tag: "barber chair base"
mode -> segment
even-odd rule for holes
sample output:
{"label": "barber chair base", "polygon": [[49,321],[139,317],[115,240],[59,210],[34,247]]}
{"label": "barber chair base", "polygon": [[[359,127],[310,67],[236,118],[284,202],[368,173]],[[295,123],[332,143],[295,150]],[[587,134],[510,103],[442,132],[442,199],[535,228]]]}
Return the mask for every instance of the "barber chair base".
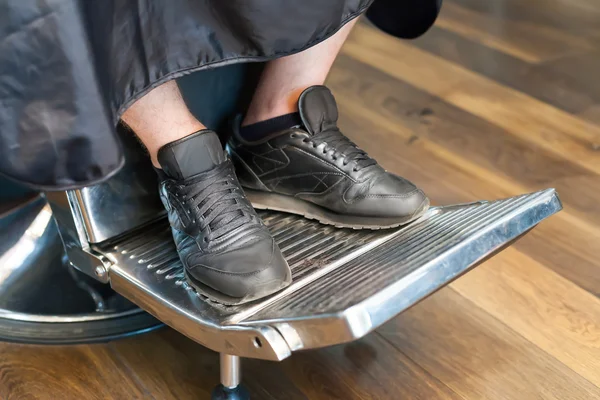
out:
{"label": "barber chair base", "polygon": [[407,226],[386,231],[356,231],[325,226],[293,215],[271,212],[261,212],[262,218],[269,227],[292,269],[293,281],[289,287],[271,297],[247,304],[235,306],[225,306],[211,302],[194,291],[187,283],[165,219],[93,249],[110,260],[109,279],[113,289],[175,329],[201,344],[220,353],[222,385],[229,390],[217,389],[214,398],[244,398],[234,396],[240,373],[239,356],[279,361],[289,357],[293,352],[349,342],[362,337],[510,244],[543,220],[563,208],[553,188],[544,191],[497,201],[431,208],[423,217]]}
{"label": "barber chair base", "polygon": [[68,265],[60,238],[50,210],[44,199],[38,196],[15,205],[0,215],[0,339],[25,343],[43,343],[56,344],[104,341],[147,331],[162,326],[162,323],[113,291],[110,287],[84,275]]}

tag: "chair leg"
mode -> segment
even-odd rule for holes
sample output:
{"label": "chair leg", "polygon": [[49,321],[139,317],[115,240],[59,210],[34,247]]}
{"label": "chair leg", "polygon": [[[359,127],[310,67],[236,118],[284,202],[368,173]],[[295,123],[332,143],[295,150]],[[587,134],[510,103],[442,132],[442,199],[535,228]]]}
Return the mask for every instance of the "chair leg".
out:
{"label": "chair leg", "polygon": [[250,398],[248,391],[241,385],[241,362],[240,357],[221,353],[220,356],[220,368],[221,384],[216,387],[212,393],[212,400],[249,400]]}

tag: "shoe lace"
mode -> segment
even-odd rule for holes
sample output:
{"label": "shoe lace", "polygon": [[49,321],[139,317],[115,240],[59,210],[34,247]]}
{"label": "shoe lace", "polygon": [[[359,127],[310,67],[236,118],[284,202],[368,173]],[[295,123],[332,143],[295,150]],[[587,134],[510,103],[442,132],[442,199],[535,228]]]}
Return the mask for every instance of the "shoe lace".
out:
{"label": "shoe lace", "polygon": [[261,222],[252,206],[246,198],[234,174],[232,165],[230,161],[226,161],[217,166],[209,175],[196,176],[177,182],[177,193],[189,207],[188,213],[194,213],[193,223],[199,223],[199,227],[203,232],[208,226],[211,232],[203,238],[206,243],[223,236],[244,225],[248,228],[261,226]]}
{"label": "shoe lace", "polygon": [[345,159],[343,163],[345,166],[351,162],[355,162],[354,171],[358,171],[362,168],[377,164],[375,160],[368,156],[366,152],[361,149],[337,128],[332,128],[318,133],[309,138],[302,139],[306,143],[312,143],[313,147],[315,148],[324,143],[323,153],[325,154],[332,150],[333,150],[332,158],[336,161],[338,157],[344,157]]}

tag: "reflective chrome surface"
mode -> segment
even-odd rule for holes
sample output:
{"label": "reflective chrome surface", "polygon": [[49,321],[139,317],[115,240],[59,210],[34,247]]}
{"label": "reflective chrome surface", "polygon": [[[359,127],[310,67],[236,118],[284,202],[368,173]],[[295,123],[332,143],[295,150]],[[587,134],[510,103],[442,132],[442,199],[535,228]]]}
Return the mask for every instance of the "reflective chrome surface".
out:
{"label": "reflective chrome surface", "polygon": [[114,263],[110,271],[111,284],[116,290],[176,329],[209,348],[224,353],[247,357],[281,360],[296,350],[320,347],[350,341],[363,336],[449,282],[562,208],[554,189],[493,202],[482,202],[431,209],[423,218],[404,228],[378,232],[337,229],[290,215],[268,212],[262,214],[292,268],[293,284],[275,296],[247,305],[227,307],[211,303],[198,295],[188,287],[167,226],[164,221],[97,249]]}
{"label": "reflective chrome surface", "polygon": [[69,191],[69,196],[76,205],[76,215],[80,220],[85,234],[89,243],[98,243],[117,236],[158,218],[165,213],[164,209],[157,194],[158,188],[157,178],[148,157],[143,152],[133,133],[124,131],[121,126],[119,131],[125,151],[127,162],[119,173],[104,183],[77,190]]}
{"label": "reflective chrome surface", "polygon": [[62,257],[63,251],[49,208],[41,198],[36,198],[16,208],[10,213],[5,214],[0,220],[0,312],[8,312],[17,313],[30,311],[36,298],[35,292],[39,290],[42,282],[47,279],[51,279],[54,274],[52,269],[64,269]]}
{"label": "reflective chrome surface", "polygon": [[220,356],[220,372],[221,384],[226,388],[232,389],[237,387],[241,382],[241,363],[239,357],[221,353]]}
{"label": "reflective chrome surface", "polygon": [[49,192],[45,194],[46,199],[52,210],[53,215],[64,247],[68,262],[75,268],[91,277],[105,283],[109,282],[107,274],[100,276],[96,275],[96,269],[99,267],[106,268],[110,267],[108,261],[102,256],[94,252],[90,247],[87,239],[79,205],[73,192],[63,192]]}
{"label": "reflective chrome surface", "polygon": [[133,304],[112,291],[108,285],[102,284],[78,272],[68,265],[62,243],[50,208],[42,197],[38,196],[30,200],[14,204],[0,215],[0,339],[28,342],[83,342],[124,335],[160,325],[157,321],[151,318]]}

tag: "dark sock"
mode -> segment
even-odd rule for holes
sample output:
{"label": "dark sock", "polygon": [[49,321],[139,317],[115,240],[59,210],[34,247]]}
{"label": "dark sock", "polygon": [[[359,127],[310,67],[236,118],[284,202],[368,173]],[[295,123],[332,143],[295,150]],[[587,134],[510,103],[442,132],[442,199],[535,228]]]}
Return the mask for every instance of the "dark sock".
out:
{"label": "dark sock", "polygon": [[153,166],[153,168],[157,174],[158,176],[159,182],[163,181],[164,180],[168,179],[168,175],[160,168],[157,168]]}
{"label": "dark sock", "polygon": [[274,133],[295,127],[296,126],[302,126],[302,121],[299,112],[292,113],[283,115],[249,125],[240,128],[239,132],[242,138],[248,141],[255,141],[260,140]]}

